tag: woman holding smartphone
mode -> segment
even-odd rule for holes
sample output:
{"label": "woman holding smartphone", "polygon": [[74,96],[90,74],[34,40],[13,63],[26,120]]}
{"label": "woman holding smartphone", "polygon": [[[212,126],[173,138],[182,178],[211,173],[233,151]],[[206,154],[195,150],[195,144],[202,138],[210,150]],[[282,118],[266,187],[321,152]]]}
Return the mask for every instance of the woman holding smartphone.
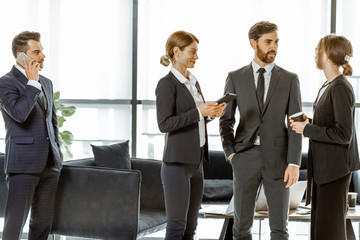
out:
{"label": "woman holding smartphone", "polygon": [[[311,195],[311,240],[332,240],[347,239],[346,234],[347,195],[352,171],[360,169],[358,148],[354,122],[355,110],[355,98],[352,86],[345,76],[352,76],[352,69],[349,63],[350,58],[353,52],[351,44],[349,40],[342,36],[330,35],[324,37],[320,40],[316,49],[316,62],[317,68],[323,71],[326,77],[326,81],[321,88],[314,103],[314,116],[312,122],[307,119],[303,122],[295,122],[291,119],[291,125],[293,130],[309,138],[308,167],[308,187],[313,191],[308,191],[307,202],[308,204]],[[340,72],[340,67],[344,69]]]}
{"label": "woman holding smartphone", "polygon": [[164,192],[167,221],[166,234],[165,239],[169,240],[184,239],[193,239],[197,225],[198,212],[202,201],[203,185],[203,170],[202,161],[208,159],[208,147],[206,123],[212,118],[221,116],[226,105],[225,103],[205,103],[198,81],[195,77],[188,69],[194,67],[198,57],[197,53],[199,40],[193,34],[183,31],[176,31],[168,39],[166,45],[166,55],[161,57],[161,64],[165,66],[172,65],[170,72],[159,81],[156,90],[156,104],[158,125],[161,132],[166,133],[161,175]]}

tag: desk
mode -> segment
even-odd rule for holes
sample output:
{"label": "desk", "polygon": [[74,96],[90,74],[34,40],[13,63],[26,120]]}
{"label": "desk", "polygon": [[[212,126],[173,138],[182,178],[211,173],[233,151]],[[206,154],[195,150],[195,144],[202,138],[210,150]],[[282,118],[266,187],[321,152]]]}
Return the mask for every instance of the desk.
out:
{"label": "desk", "polygon": [[[205,218],[225,218],[219,240],[232,240],[233,213],[232,215],[221,214],[226,211],[227,205],[219,205],[217,206],[205,207],[199,212],[203,214]],[[347,240],[356,240],[354,231],[352,227],[352,222],[360,222],[360,204],[354,209],[349,209],[347,213],[346,221],[347,233]],[[310,222],[310,214],[299,214],[299,210],[303,210],[303,207],[295,210],[290,210],[289,217],[289,221],[297,221]],[[259,240],[261,240],[261,221],[268,218],[267,211],[256,211],[254,217],[256,220],[260,220],[259,227]]]}

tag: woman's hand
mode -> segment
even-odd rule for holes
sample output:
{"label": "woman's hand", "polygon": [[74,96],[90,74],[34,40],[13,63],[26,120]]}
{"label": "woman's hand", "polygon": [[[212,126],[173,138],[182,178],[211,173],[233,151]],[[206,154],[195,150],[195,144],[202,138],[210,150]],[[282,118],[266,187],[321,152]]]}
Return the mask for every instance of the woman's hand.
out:
{"label": "woman's hand", "polygon": [[289,117],[291,125],[290,123],[290,125],[292,128],[292,130],[299,134],[302,134],[306,125],[309,124],[309,120],[307,116],[305,116],[306,118],[307,119],[303,122],[296,122],[292,119],[290,118],[292,117]]}
{"label": "woman's hand", "polygon": [[223,113],[225,106],[226,108],[226,103],[219,103],[221,104],[215,103],[203,103],[199,108],[202,115],[203,116],[209,116],[212,118],[220,117]]}

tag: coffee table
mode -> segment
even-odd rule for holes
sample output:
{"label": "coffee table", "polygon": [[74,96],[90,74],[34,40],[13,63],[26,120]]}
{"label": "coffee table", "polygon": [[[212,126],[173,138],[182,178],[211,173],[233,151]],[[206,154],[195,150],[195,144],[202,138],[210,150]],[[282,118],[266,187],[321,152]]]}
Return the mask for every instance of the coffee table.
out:
{"label": "coffee table", "polygon": [[[224,223],[220,235],[219,240],[232,240],[232,234],[233,218],[234,218],[233,214],[226,215],[225,212],[228,205],[217,205],[207,206],[205,205],[201,211],[205,218],[224,218]],[[355,209],[349,209],[347,213],[346,221],[347,233],[347,240],[356,240],[354,231],[352,226],[352,222],[360,222],[360,205],[357,205]],[[290,210],[289,215],[289,221],[310,222],[310,213],[306,214],[302,214],[306,208],[304,207],[300,207],[295,210]],[[266,211],[256,211],[254,216],[255,220],[260,220],[259,227],[259,240],[261,240],[261,221],[269,217]],[[359,227],[360,230],[360,224]]]}

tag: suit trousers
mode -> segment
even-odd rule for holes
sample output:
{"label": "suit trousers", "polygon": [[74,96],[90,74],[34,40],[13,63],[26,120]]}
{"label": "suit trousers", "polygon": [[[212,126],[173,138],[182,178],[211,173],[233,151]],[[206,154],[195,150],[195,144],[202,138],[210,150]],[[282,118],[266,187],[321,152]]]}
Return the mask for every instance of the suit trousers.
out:
{"label": "suit trousers", "polygon": [[179,240],[183,239],[190,240],[194,239],[194,237],[197,225],[198,213],[202,202],[203,186],[203,170],[202,161],[199,161],[199,164],[169,163],[163,162],[161,170],[161,175],[165,199],[165,204],[167,220],[166,233],[165,240]]}
{"label": "suit trousers", "polygon": [[312,205],[311,214],[311,240],[347,240],[346,227],[347,201],[348,190],[351,177],[351,172],[343,177],[330,183],[322,184],[316,184],[313,180],[311,207]]}
{"label": "suit trousers", "polygon": [[8,191],[8,196],[5,211],[5,219],[2,237],[3,240],[15,240],[21,238],[23,228],[26,222],[29,211],[31,206],[31,210],[28,240],[47,240],[51,229],[54,212],[54,207],[57,187],[60,174],[60,170],[56,168],[52,158],[50,158],[43,172],[39,174],[21,174],[11,173],[6,176]]}
{"label": "suit trousers", "polygon": [[284,183],[283,178],[279,179],[274,179],[269,176],[264,168],[264,165],[261,158],[260,146],[253,146],[253,147],[245,151],[237,153],[233,156],[232,162],[234,185],[234,215],[233,236],[234,240],[251,240],[252,238],[251,230],[253,223],[256,199],[259,191],[259,186],[262,184],[264,188],[264,192],[267,199],[269,215],[269,223],[271,231],[271,240],[279,240],[288,239],[288,234],[287,225],[289,206],[289,189],[285,187],[287,183]]}

